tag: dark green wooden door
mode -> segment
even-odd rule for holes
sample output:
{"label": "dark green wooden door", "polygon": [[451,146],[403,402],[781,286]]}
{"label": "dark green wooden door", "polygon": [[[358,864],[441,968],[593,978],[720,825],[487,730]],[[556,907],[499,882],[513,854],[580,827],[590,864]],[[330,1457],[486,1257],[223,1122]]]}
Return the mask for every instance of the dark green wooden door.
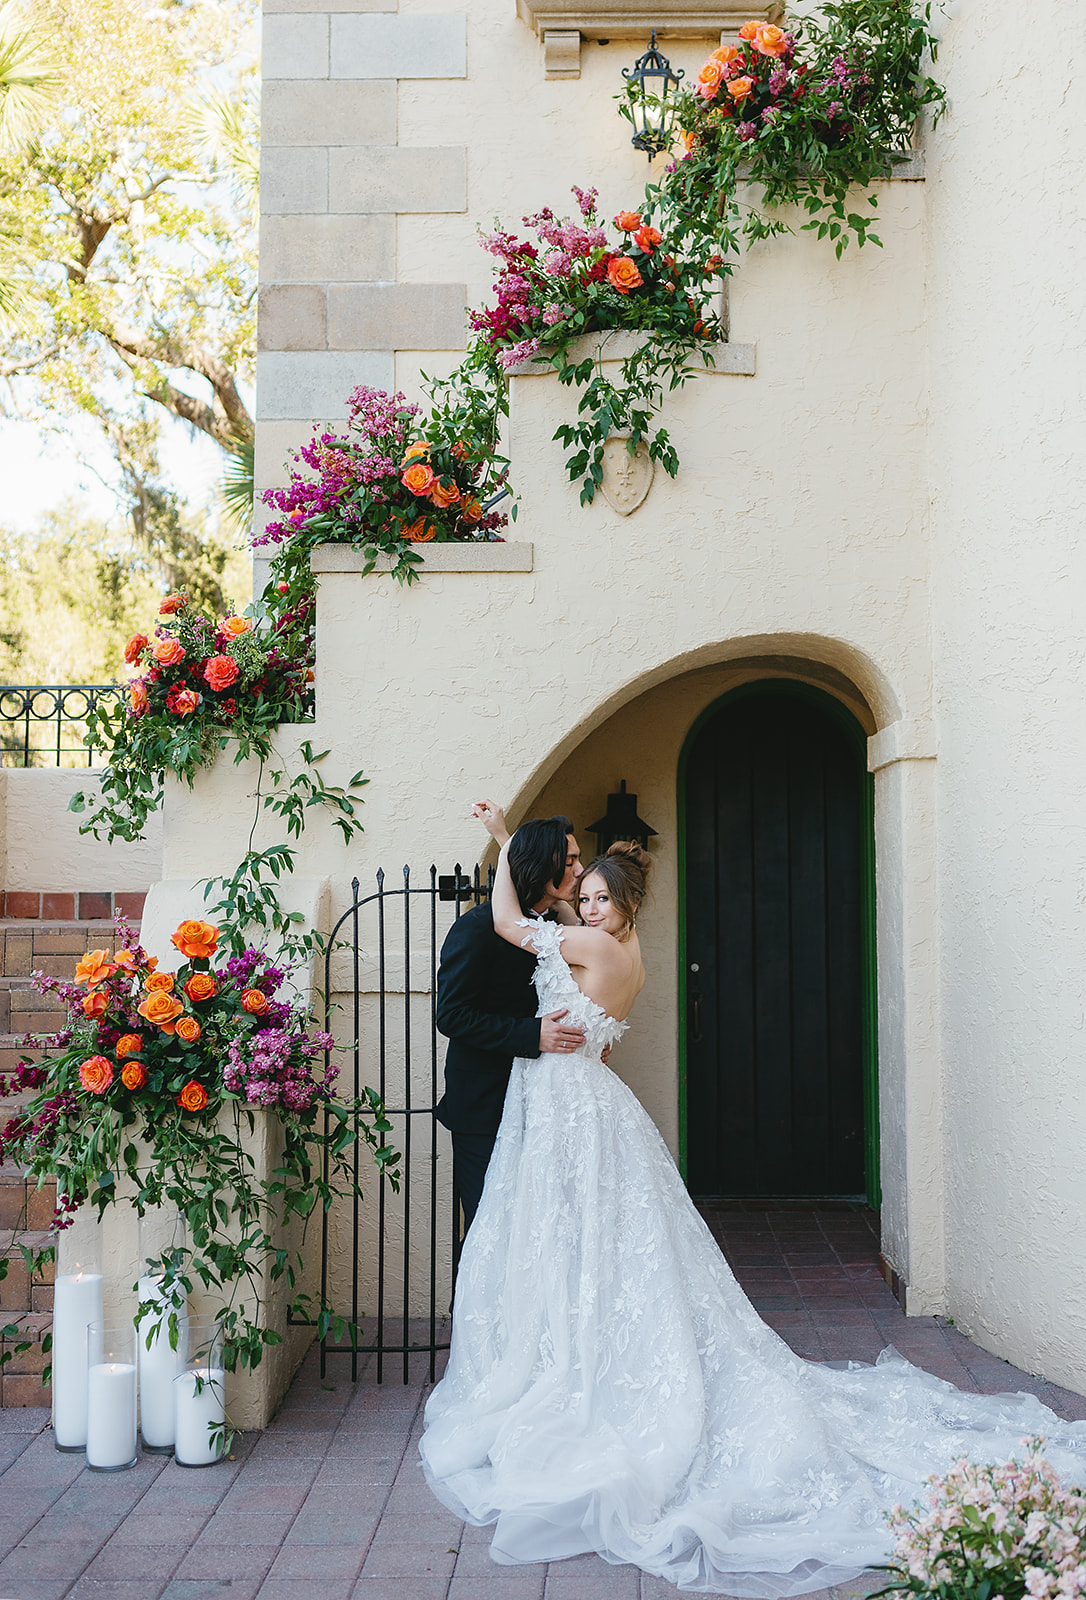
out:
{"label": "dark green wooden door", "polygon": [[842,705],[819,691],[775,682],[737,691],[720,702],[693,732],[685,760],[685,950],[687,1182],[694,1196],[763,1197],[861,1196],[865,1187],[865,1023],[870,821],[863,731]]}

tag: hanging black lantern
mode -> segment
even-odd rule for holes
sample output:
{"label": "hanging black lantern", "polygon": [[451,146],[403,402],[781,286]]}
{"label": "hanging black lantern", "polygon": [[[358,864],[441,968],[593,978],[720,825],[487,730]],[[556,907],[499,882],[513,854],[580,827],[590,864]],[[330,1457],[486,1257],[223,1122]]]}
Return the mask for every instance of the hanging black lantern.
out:
{"label": "hanging black lantern", "polygon": [[597,854],[604,854],[615,841],[635,842],[647,849],[649,838],[658,832],[637,816],[637,795],[627,793],[626,782],[622,779],[619,792],[608,795],[606,816],[590,825],[588,831],[595,833],[597,840]]}
{"label": "hanging black lantern", "polygon": [[635,62],[633,69],[623,69],[629,103],[629,112],[635,131],[632,141],[634,147],[645,152],[650,159],[670,147],[675,107],[675,92],[685,74],[682,70],[673,73],[669,61],[656,49],[656,33],[653,29],[649,50]]}

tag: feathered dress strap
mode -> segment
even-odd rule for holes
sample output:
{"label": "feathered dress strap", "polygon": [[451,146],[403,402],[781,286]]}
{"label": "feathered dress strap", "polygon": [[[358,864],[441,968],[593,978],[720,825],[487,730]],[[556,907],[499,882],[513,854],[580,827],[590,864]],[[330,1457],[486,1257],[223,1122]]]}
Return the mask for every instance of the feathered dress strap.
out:
{"label": "feathered dress strap", "polygon": [[536,915],[529,918],[518,919],[516,926],[529,929],[528,933],[521,941],[522,947],[533,950],[540,960],[552,955],[560,956],[560,946],[565,932],[563,924]]}

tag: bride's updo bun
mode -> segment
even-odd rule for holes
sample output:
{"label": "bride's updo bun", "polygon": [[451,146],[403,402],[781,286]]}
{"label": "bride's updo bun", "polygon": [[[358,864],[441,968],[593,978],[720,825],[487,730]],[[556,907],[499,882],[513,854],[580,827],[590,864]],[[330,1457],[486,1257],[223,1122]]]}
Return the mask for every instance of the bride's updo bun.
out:
{"label": "bride's updo bun", "polygon": [[648,876],[652,866],[652,859],[647,851],[633,841],[615,841],[605,853],[596,857],[586,868],[582,879],[596,873],[603,879],[613,905],[632,930],[646,893]]}

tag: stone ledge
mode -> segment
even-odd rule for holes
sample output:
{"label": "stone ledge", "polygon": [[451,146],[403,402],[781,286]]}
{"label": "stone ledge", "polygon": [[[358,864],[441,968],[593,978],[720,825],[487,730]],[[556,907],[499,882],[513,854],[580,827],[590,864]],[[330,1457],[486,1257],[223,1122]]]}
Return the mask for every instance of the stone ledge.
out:
{"label": "stone ledge", "polygon": [[[892,153],[886,152],[887,170],[873,179],[874,182],[898,181],[922,181],[925,177],[925,153],[920,150],[913,150],[907,156],[900,153],[896,162]],[[747,181],[750,177],[750,166],[746,163],[740,163],[737,167],[737,178],[741,181]]]}
{"label": "stone ledge", "polygon": [[[433,543],[418,550],[423,557],[421,572],[456,573],[528,572],[533,570],[534,545],[527,543],[491,542],[477,543]],[[362,554],[348,546],[326,545],[315,549],[309,558],[312,573],[362,573],[366,563]],[[391,569],[391,560],[385,557],[380,559],[373,570],[388,573]]]}
{"label": "stone ledge", "polygon": [[[616,330],[609,333],[589,333],[572,342],[567,353],[573,365],[598,356],[604,361],[622,361],[633,355],[645,342],[643,334],[636,330]],[[754,376],[756,372],[756,344],[727,342],[705,345],[704,352],[712,357],[713,365],[708,364],[697,349],[691,352],[688,365],[709,374]],[[509,377],[541,377],[553,374],[554,368],[545,362],[531,358],[509,369]]]}

